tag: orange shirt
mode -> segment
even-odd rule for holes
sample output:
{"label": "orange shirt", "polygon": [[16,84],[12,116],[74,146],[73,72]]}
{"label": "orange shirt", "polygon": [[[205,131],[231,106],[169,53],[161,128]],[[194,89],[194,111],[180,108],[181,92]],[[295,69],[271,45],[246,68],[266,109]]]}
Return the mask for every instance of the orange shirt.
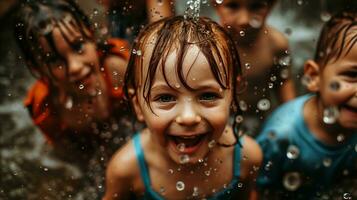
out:
{"label": "orange shirt", "polygon": [[[34,122],[41,130],[46,137],[49,143],[53,143],[53,141],[57,136],[52,134],[60,134],[58,133],[53,133],[53,130],[60,130],[59,132],[65,131],[65,125],[58,121],[55,113],[50,109],[49,105],[49,101],[50,93],[48,84],[38,79],[28,92],[26,97],[24,101],[25,106],[27,107]],[[109,54],[118,56],[126,60],[128,60],[130,56],[127,42],[120,39],[112,38],[107,41],[109,46],[109,51],[105,54],[99,51],[99,56],[103,57]],[[110,75],[108,73],[106,69],[103,74],[107,87],[110,88],[110,98],[112,101],[123,100],[123,92],[122,88],[114,88],[112,82]]]}

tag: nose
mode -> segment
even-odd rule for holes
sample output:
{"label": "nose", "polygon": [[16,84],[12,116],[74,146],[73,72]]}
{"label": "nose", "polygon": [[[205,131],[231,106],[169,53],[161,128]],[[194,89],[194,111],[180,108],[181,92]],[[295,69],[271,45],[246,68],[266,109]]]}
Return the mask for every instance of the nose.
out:
{"label": "nose", "polygon": [[68,69],[68,73],[70,81],[74,81],[79,78],[80,74],[81,76],[81,71],[83,70],[84,66],[83,61],[82,63],[79,59],[73,58],[69,58],[67,61]]}
{"label": "nose", "polygon": [[250,17],[249,12],[247,8],[242,8],[237,12],[236,17],[236,25],[243,28],[247,27],[249,24],[249,19]]}
{"label": "nose", "polygon": [[200,116],[197,112],[194,104],[189,102],[186,102],[182,108],[180,109],[182,109],[180,113],[175,120],[178,124],[186,126],[191,126],[196,124],[200,122],[201,121],[201,117]]}

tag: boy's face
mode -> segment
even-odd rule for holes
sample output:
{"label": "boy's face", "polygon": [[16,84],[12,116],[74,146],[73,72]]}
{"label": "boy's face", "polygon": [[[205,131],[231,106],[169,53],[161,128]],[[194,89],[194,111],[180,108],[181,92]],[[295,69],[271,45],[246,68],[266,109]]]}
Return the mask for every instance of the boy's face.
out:
{"label": "boy's face", "polygon": [[[45,63],[48,65],[39,66],[41,70],[52,83],[60,89],[75,95],[94,95],[99,88],[103,87],[103,81],[99,69],[99,60],[95,44],[91,41],[87,40],[78,29],[80,28],[74,25],[73,22],[60,21],[56,27],[55,26],[49,36],[53,39],[53,44],[51,45],[49,40],[44,37],[40,37],[40,45],[45,54]],[[89,33],[88,30],[83,30]]]}
{"label": "boy's face", "polygon": [[[266,3],[268,2],[261,0],[224,0],[222,4],[218,4],[216,8],[222,24],[236,35],[238,34],[243,37],[248,35],[254,33],[258,32],[265,22],[266,17],[269,13],[271,6]],[[244,31],[244,36],[241,32]]]}
{"label": "boy's face", "polygon": [[[183,62],[183,73],[187,83],[191,87],[195,89],[193,92],[185,87],[179,79],[176,70],[177,59],[176,52],[170,53],[166,60],[165,67],[166,81],[160,67],[158,67],[150,92],[150,96],[149,102],[151,109],[142,96],[142,87],[139,88],[137,94],[138,101],[134,101],[134,105],[139,119],[143,119],[148,127],[151,133],[154,142],[160,145],[168,154],[171,159],[177,163],[195,163],[200,159],[204,158],[209,150],[209,146],[213,144],[213,140],[218,141],[225,129],[229,118],[229,111],[232,98],[232,91],[229,89],[223,90],[214,77],[207,60],[198,47],[192,45],[188,50]],[[145,81],[149,57],[144,55],[143,63],[144,67],[141,77]],[[144,81],[139,81],[140,86]]]}
{"label": "boy's face", "polygon": [[339,124],[343,127],[349,129],[357,129],[357,45],[355,44],[349,53],[344,57],[343,55],[335,62],[328,62],[324,67],[320,68],[320,80],[319,91],[321,98],[322,102],[325,107],[332,106],[337,106],[340,112],[338,120]]}

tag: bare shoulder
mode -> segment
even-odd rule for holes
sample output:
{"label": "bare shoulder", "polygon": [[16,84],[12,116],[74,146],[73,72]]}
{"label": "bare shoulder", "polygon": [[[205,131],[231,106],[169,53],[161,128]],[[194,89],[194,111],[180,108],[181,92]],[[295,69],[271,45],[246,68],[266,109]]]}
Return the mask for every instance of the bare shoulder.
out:
{"label": "bare shoulder", "polygon": [[263,158],[263,154],[261,149],[257,142],[252,138],[248,136],[243,136],[243,142],[242,147],[243,145],[242,152],[243,158],[241,163],[241,167],[242,177],[246,177],[247,178],[251,176],[254,176],[258,173],[250,173],[251,171],[256,172],[257,172],[259,168],[261,165]]}
{"label": "bare shoulder", "polygon": [[131,141],[126,144],[119,150],[115,153],[108,165],[106,173],[106,191],[105,195],[103,199],[105,200],[118,199],[129,199],[134,187],[134,180],[138,177],[140,173],[136,159],[135,150],[132,141]]}
{"label": "bare shoulder", "polygon": [[287,50],[289,47],[288,39],[286,37],[283,33],[274,28],[270,26],[267,26],[268,34],[269,32],[270,37],[272,40],[277,51],[279,52]]}

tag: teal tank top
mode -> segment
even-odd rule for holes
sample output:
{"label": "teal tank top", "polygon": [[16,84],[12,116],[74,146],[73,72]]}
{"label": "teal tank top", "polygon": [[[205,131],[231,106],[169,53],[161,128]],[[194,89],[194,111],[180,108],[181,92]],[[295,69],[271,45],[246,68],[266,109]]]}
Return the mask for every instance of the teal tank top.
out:
{"label": "teal tank top", "polygon": [[[240,196],[243,191],[243,183],[239,182],[240,178],[240,167],[241,153],[241,149],[238,143],[237,143],[234,148],[233,178],[228,186],[222,189],[207,199],[208,200],[218,200],[237,199],[233,197]],[[137,159],[138,160],[141,177],[144,183],[145,189],[144,196],[139,199],[146,200],[164,200],[164,198],[158,193],[152,189],[151,184],[150,178],[143,151],[140,140],[140,134],[135,134],[133,138],[133,142]],[[243,144],[242,138],[239,143]]]}

